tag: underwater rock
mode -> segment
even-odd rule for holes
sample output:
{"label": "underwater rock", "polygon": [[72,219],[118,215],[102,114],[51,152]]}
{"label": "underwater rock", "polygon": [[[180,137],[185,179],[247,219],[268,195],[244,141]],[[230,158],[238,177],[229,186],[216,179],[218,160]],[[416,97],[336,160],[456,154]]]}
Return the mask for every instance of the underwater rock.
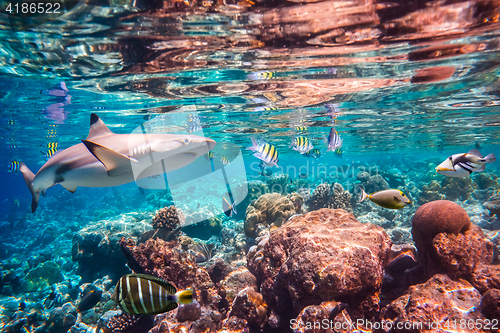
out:
{"label": "underwater rock", "polygon": [[485,264],[481,265],[477,265],[480,266],[473,272],[473,276],[470,282],[477,289],[483,293],[490,289],[500,289],[500,265],[492,265]]}
{"label": "underwater rock", "polygon": [[476,174],[473,180],[477,184],[479,189],[484,190],[488,189],[489,188],[496,189],[500,188],[500,184],[498,182],[498,177],[495,175],[491,173],[486,173],[482,172],[480,173],[476,173]]}
{"label": "underwater rock", "polygon": [[347,190],[346,192],[340,183],[336,183],[331,187],[333,187],[330,192],[330,196],[327,208],[334,209],[342,209],[352,213],[352,209],[350,201],[351,201],[351,195]]}
{"label": "underwater rock", "polygon": [[307,202],[308,208],[309,206],[309,211],[312,211],[317,210],[323,208],[327,208],[328,203],[330,198],[331,186],[329,183],[322,183],[315,188],[309,198]]}
{"label": "underwater rock", "polygon": [[483,296],[481,301],[480,306],[482,312],[485,317],[491,320],[500,318],[500,289],[489,289]]}
{"label": "underwater rock", "polygon": [[245,235],[251,238],[257,237],[257,233],[256,228],[258,224],[264,224],[268,226],[270,225],[279,227],[291,216],[295,213],[294,203],[287,198],[278,193],[271,193],[263,195],[253,203],[248,206],[246,211],[244,227]]}
{"label": "underwater rock", "polygon": [[500,219],[500,200],[493,200],[495,201],[490,201],[483,203],[484,208],[488,209],[489,211],[490,216],[491,216],[495,215],[497,219]]}
{"label": "underwater rock", "polygon": [[199,319],[201,316],[201,307],[199,303],[195,300],[190,304],[180,304],[177,311],[176,318],[179,322],[191,321],[195,321]]}
{"label": "underwater rock", "polygon": [[412,236],[418,251],[419,262],[425,271],[427,276],[432,276],[434,271],[442,271],[442,267],[435,260],[435,250],[433,246],[433,238],[440,233],[455,233],[453,234],[463,233],[469,229],[471,224],[468,216],[464,209],[458,205],[450,201],[442,200],[438,200],[427,203],[418,208],[412,220]]}
{"label": "underwater rock", "polygon": [[256,240],[258,244],[250,249],[247,256],[248,268],[256,277],[265,300],[271,310],[271,325],[283,326],[305,307],[323,301],[349,299],[349,303],[362,301],[379,290],[382,283],[384,265],[391,246],[389,237],[381,227],[358,222],[353,215],[343,210],[322,209],[291,218],[287,223],[267,236]]}
{"label": "underwater rock", "polygon": [[371,175],[372,170],[370,168],[370,173],[366,172],[367,171],[359,172],[355,178],[362,183],[358,186],[362,186],[366,193],[371,193],[382,190],[389,189],[389,185],[387,181],[378,173],[378,169],[375,170],[376,174],[375,175]]}
{"label": "underwater rock", "polygon": [[137,239],[147,230],[151,230],[150,220],[149,216],[138,218],[136,213],[130,214],[123,214],[110,220],[103,220],[96,222],[81,230],[73,236],[73,242],[71,252],[72,260],[78,262],[78,273],[82,278],[82,282],[90,282],[102,276],[109,275],[112,279],[116,280],[123,275],[129,273],[128,269],[125,265],[126,261],[121,252],[119,242],[122,237]]}
{"label": "underwater rock", "polygon": [[288,193],[287,189],[289,178],[288,174],[275,174],[270,177],[267,177],[266,182],[270,193],[277,193],[284,194]]}
{"label": "underwater rock", "polygon": [[441,184],[442,188],[447,200],[454,201],[458,199],[464,201],[470,199],[475,189],[474,185],[470,177],[456,178],[458,177],[447,177],[443,179]]}
{"label": "underwater rock", "polygon": [[48,333],[57,332],[65,332],[72,326],[76,323],[77,311],[75,307],[70,303],[66,303],[61,307],[56,307],[50,312],[48,320],[43,323],[43,325]]}
{"label": "underwater rock", "polygon": [[191,237],[202,239],[206,239],[212,235],[216,235],[220,233],[223,227],[223,222],[222,218],[218,217],[212,217],[210,218],[198,223],[188,225],[181,228],[182,231]]}
{"label": "underwater rock", "polygon": [[440,200],[444,200],[445,199],[445,195],[441,193],[443,190],[439,182],[435,180],[432,180],[429,184],[425,185],[423,185],[422,190],[418,198],[418,205],[422,205],[428,202]]}
{"label": "underwater rock", "polygon": [[[432,264],[427,266],[431,276],[436,272],[446,273],[452,279],[462,278],[472,283],[473,274],[480,265],[491,263],[493,254],[491,243],[485,241],[481,228],[471,224],[470,230],[458,234],[450,233],[441,233],[435,236],[433,242],[433,246],[435,255],[432,255]],[[432,270],[428,267],[432,265]]]}
{"label": "underwater rock", "polygon": [[493,247],[493,255],[492,264],[500,264],[500,230],[494,230],[496,231],[491,231],[486,234],[486,239],[487,239],[492,243]]}
{"label": "underwater rock", "polygon": [[257,290],[257,282],[256,278],[246,267],[241,267],[229,273],[221,284],[221,288],[225,291],[226,298],[229,303],[233,302],[234,299],[239,292],[244,289],[248,287],[252,288]]}
{"label": "underwater rock", "polygon": [[54,284],[63,281],[64,277],[58,264],[52,261],[49,261],[42,263],[37,266],[29,271],[25,278],[24,291],[31,292],[45,289]]}
{"label": "underwater rock", "polygon": [[474,322],[485,318],[477,311],[470,310],[478,306],[481,300],[481,294],[466,281],[462,280],[453,281],[447,275],[437,274],[425,283],[409,287],[406,294],[391,302],[383,311],[383,320],[387,321],[386,327],[391,323],[393,328],[390,332],[397,332],[396,327],[398,324],[403,325],[408,322],[419,323],[423,325],[421,329],[415,328],[405,330],[405,332],[436,332],[447,328],[447,322],[449,328],[453,330],[451,318],[458,323],[462,320]]}
{"label": "underwater rock", "polygon": [[223,321],[222,332],[225,333],[250,333],[248,322],[246,320],[239,318],[235,316],[231,316],[233,317],[229,317]]}
{"label": "underwater rock", "polygon": [[411,228],[394,227],[393,229],[387,230],[386,231],[390,237],[393,243],[394,244],[398,244],[396,245],[410,243],[412,240],[411,232]]}
{"label": "underwater rock", "polygon": [[209,307],[215,309],[220,299],[218,292],[207,271],[197,265],[187,252],[182,250],[178,242],[174,241],[167,242],[160,239],[149,239],[143,244],[136,245],[132,239],[121,238],[120,244],[125,255],[127,257],[129,266],[135,271],[152,275],[162,278],[175,286],[178,290],[194,287],[197,301],[203,306]]}
{"label": "underwater rock", "polygon": [[228,317],[237,317],[246,320],[250,326],[259,327],[259,328],[263,326],[267,318],[267,304],[263,301],[263,296],[259,293],[252,287],[249,287],[242,290],[237,294],[232,303],[231,308],[229,312]]}
{"label": "underwater rock", "polygon": [[267,184],[259,180],[251,180],[247,182],[248,186],[248,193],[245,199],[242,203],[243,206],[246,207],[254,201],[261,197],[261,196],[270,192],[268,187]]}
{"label": "underwater rock", "polygon": [[129,314],[119,311],[108,311],[100,318],[97,327],[96,332],[102,331],[104,333],[141,333],[146,332],[154,326],[153,316],[143,315],[135,315]]}
{"label": "underwater rock", "polygon": [[[298,317],[289,322],[293,333],[323,333],[346,332],[348,330],[341,330],[342,327],[345,328],[357,326],[351,319],[345,308],[348,304],[332,301],[330,302],[323,302],[318,305],[311,305],[306,307],[296,316]],[[362,327],[356,327],[359,329]]]}
{"label": "underwater rock", "polygon": [[303,213],[302,206],[304,202],[304,198],[298,193],[297,192],[293,192],[293,193],[287,195],[286,197],[293,203],[295,208],[295,212],[298,214],[302,214]]}

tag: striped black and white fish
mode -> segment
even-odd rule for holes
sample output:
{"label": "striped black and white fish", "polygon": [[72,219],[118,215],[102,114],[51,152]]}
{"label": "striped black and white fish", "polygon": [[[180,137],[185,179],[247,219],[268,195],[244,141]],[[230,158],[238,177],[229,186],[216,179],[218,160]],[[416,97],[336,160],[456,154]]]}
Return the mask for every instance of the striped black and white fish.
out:
{"label": "striped black and white fish", "polygon": [[472,149],[468,153],[456,154],[450,156],[444,161],[436,167],[436,172],[449,177],[465,177],[469,176],[473,172],[481,172],[485,170],[485,163],[492,163],[496,161],[496,156],[492,153],[484,157],[480,153],[477,149]]}
{"label": "striped black and white fish", "polygon": [[245,149],[255,151],[253,155],[267,164],[267,166],[277,166],[278,160],[278,154],[277,150],[275,146],[266,142],[262,143],[258,142],[253,138],[251,138],[252,142],[252,146]]}
{"label": "striped black and white fish", "polygon": [[177,292],[176,288],[166,281],[160,278],[151,275],[143,274],[129,274],[121,277],[116,286],[111,299],[117,303],[124,312],[131,314],[146,314],[151,315],[170,311],[178,307],[178,303],[188,304],[193,302],[193,289],[187,289],[183,291]]}
{"label": "striped black and white fish", "polygon": [[12,161],[6,166],[8,170],[8,172],[11,172],[16,173],[20,171],[20,162],[16,160]]}

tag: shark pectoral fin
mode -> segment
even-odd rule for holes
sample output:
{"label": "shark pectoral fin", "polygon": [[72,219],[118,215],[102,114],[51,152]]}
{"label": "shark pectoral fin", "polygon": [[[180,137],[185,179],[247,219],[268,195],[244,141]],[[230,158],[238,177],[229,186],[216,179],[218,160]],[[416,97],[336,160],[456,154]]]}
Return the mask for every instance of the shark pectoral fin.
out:
{"label": "shark pectoral fin", "polygon": [[82,140],[82,141],[90,152],[103,164],[106,169],[109,176],[114,177],[128,172],[132,172],[132,163],[136,163],[138,161],[136,159],[126,156],[108,148],[88,140]]}
{"label": "shark pectoral fin", "polygon": [[60,185],[64,187],[64,188],[72,193],[74,193],[76,191],[77,187],[76,185],[72,185],[62,182],[64,183],[60,183]]}

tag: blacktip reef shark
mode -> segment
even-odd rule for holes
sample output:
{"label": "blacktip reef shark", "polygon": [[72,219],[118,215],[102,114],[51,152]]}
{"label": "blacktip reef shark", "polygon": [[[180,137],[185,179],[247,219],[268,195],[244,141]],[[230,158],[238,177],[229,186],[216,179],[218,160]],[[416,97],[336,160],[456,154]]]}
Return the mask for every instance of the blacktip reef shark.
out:
{"label": "blacktip reef shark", "polygon": [[136,134],[114,134],[97,115],[92,114],[89,134],[87,138],[80,143],[58,152],[51,157],[40,169],[35,176],[25,164],[21,163],[20,170],[32,195],[32,213],[36,210],[41,192],[45,196],[46,189],[59,184],[74,194],[78,187],[107,187],[116,186],[132,182],[136,180],[176,170],[189,164],[215,147],[216,142],[208,138],[193,135],[171,134],[150,134],[146,133]]}

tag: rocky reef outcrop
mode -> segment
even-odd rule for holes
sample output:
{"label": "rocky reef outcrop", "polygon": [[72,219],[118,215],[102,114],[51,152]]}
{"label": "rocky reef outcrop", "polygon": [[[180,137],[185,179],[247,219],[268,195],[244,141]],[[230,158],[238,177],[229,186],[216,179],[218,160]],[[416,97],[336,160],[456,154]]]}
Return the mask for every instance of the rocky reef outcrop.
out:
{"label": "rocky reef outcrop", "polygon": [[383,276],[383,268],[391,246],[390,238],[380,226],[359,223],[353,215],[343,210],[322,209],[300,216],[295,216],[279,229],[256,240],[258,244],[250,249],[247,257],[248,268],[257,278],[261,293],[270,310],[269,325],[273,327],[281,327],[288,324],[290,319],[295,318],[304,307],[326,301],[348,301],[354,313],[363,313],[367,315],[378,306],[377,295],[381,287]]}
{"label": "rocky reef outcrop", "polygon": [[254,202],[247,207],[244,226],[245,235],[252,238],[257,237],[258,233],[257,227],[260,223],[266,226],[279,226],[295,213],[295,205],[290,199],[278,193],[269,193],[261,196]]}
{"label": "rocky reef outcrop", "polygon": [[341,184],[337,183],[322,183],[315,188],[313,192],[307,200],[307,204],[309,208],[309,211],[317,210],[323,208],[339,209],[343,209],[350,212],[352,211],[351,203],[351,194],[343,188]]}

